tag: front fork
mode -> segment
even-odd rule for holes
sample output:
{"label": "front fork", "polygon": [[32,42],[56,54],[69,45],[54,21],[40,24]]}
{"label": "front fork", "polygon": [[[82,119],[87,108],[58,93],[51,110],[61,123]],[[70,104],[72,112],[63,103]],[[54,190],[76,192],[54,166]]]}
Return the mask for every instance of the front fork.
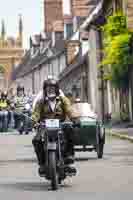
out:
{"label": "front fork", "polygon": [[57,162],[58,165],[64,164],[62,153],[61,147],[60,136],[60,132],[58,135],[57,143],[56,141],[54,142],[50,142],[48,141],[48,137],[44,138],[43,136],[42,141],[44,145],[44,149],[46,161],[46,166],[50,165],[49,164],[48,161],[49,163],[48,155],[49,157],[49,151],[55,151],[58,161]]}

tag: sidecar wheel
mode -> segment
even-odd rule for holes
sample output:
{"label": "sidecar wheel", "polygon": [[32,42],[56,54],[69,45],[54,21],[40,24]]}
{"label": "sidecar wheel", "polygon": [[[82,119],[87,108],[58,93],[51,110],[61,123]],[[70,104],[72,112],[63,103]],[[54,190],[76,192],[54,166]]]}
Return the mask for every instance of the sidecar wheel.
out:
{"label": "sidecar wheel", "polygon": [[19,134],[22,135],[23,133],[23,131],[21,130],[19,130]]}

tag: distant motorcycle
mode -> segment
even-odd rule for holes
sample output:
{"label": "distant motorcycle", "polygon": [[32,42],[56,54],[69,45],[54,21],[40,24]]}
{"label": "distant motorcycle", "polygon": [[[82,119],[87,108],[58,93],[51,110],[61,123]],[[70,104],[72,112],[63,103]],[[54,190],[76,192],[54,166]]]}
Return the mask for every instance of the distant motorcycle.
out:
{"label": "distant motorcycle", "polygon": [[29,117],[31,117],[31,105],[28,103],[26,103],[24,108],[22,112],[20,118],[21,116],[21,122],[20,123],[19,130],[18,130],[20,134],[24,134],[22,133],[25,132],[25,134],[29,134],[29,133],[32,129],[31,120],[30,122]]}
{"label": "distant motorcycle", "polygon": [[[43,145],[45,154],[46,166],[46,171],[44,177],[51,182],[51,188],[52,190],[56,190],[58,189],[58,185],[68,176],[72,176],[71,177],[76,175],[76,173],[74,173],[70,172],[67,165],[65,165],[64,158],[65,145],[66,143],[64,135],[63,128],[66,124],[66,123],[62,123],[57,119],[46,119],[44,122],[40,123],[38,128],[40,129],[40,132]],[[72,123],[67,122],[67,126],[69,125],[72,126]]]}
{"label": "distant motorcycle", "polygon": [[9,114],[9,118],[8,122],[9,124],[9,128],[13,129],[15,126],[15,122],[14,115],[15,107],[14,103],[11,103],[10,106]]}

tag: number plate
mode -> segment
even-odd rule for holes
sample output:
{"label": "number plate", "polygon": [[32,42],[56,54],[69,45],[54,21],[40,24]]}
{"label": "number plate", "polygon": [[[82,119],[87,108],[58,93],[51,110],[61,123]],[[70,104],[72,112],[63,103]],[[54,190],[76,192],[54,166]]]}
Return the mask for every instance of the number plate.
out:
{"label": "number plate", "polygon": [[56,150],[56,143],[48,143],[48,148],[47,146],[48,150]]}
{"label": "number plate", "polygon": [[46,128],[59,128],[59,120],[57,119],[48,119],[44,122],[46,123]]}

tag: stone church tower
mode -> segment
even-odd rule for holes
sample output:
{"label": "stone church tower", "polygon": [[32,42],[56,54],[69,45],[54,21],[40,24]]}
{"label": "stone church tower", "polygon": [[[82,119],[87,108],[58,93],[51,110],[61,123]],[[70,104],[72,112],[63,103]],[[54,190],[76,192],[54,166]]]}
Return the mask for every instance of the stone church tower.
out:
{"label": "stone church tower", "polygon": [[6,29],[5,25],[4,20],[2,20],[1,25],[0,45],[0,89],[6,89],[9,87],[11,78],[11,74],[14,67],[16,67],[19,62],[20,62],[22,57],[23,57],[24,53],[23,44],[23,27],[22,18],[23,17],[19,16],[18,31],[17,36],[16,38],[12,37],[7,37],[6,33]]}

